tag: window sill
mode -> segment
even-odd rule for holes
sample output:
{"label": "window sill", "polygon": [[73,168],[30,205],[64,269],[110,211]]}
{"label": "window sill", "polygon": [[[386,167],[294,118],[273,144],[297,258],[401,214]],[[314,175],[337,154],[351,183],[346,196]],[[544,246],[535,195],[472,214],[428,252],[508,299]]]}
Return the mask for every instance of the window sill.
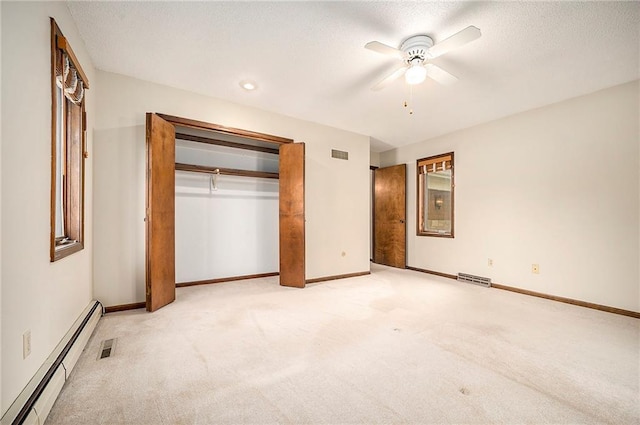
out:
{"label": "window sill", "polygon": [[417,232],[416,235],[419,236],[429,236],[433,237],[450,238],[454,238],[454,235],[451,233],[446,233],[428,232]]}
{"label": "window sill", "polygon": [[66,257],[74,253],[81,251],[84,247],[81,242],[75,241],[75,242],[68,244],[55,247],[52,253],[51,262],[54,262],[61,259]]}

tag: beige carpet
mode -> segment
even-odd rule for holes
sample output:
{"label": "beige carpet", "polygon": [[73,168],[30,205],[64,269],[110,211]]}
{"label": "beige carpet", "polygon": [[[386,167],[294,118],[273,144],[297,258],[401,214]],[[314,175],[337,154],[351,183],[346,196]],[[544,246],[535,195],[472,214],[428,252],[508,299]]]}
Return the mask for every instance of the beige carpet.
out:
{"label": "beige carpet", "polygon": [[[101,321],[48,418],[46,425],[65,424],[405,424],[546,424],[638,424],[640,420],[639,378],[640,320],[417,273],[373,265],[373,275],[309,285],[305,290],[278,287],[277,277],[178,289],[177,302],[152,314],[140,310],[107,315]],[[117,337],[114,357],[97,361],[101,340]]]}

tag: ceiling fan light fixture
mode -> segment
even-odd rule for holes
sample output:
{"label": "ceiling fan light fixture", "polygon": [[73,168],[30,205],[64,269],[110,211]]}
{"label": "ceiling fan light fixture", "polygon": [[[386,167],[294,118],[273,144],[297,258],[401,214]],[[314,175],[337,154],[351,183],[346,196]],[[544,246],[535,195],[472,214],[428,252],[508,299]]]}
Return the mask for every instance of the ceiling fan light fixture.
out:
{"label": "ceiling fan light fixture", "polygon": [[407,84],[412,85],[416,85],[422,83],[426,79],[427,71],[425,67],[420,63],[412,64],[407,70],[405,74],[405,80]]}

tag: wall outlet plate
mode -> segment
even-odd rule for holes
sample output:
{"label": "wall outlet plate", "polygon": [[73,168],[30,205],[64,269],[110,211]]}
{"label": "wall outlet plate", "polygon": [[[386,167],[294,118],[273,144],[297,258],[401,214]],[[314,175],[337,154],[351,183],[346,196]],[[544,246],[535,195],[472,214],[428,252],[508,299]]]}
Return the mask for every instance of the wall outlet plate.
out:
{"label": "wall outlet plate", "polygon": [[23,334],[23,359],[26,359],[31,353],[31,332],[32,331],[28,330]]}

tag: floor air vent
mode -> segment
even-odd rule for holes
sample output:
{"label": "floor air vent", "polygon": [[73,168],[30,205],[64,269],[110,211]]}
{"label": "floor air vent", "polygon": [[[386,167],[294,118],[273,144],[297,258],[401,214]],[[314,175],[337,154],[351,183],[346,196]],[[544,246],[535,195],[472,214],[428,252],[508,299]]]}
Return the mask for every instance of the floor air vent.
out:
{"label": "floor air vent", "polygon": [[458,273],[457,278],[458,281],[460,281],[479,285],[487,287],[491,287],[491,279],[489,278],[477,276],[472,275],[463,273]]}
{"label": "floor air vent", "polygon": [[115,345],[116,339],[114,338],[115,339],[110,339],[102,341],[98,358],[98,360],[110,357],[115,349]]}

